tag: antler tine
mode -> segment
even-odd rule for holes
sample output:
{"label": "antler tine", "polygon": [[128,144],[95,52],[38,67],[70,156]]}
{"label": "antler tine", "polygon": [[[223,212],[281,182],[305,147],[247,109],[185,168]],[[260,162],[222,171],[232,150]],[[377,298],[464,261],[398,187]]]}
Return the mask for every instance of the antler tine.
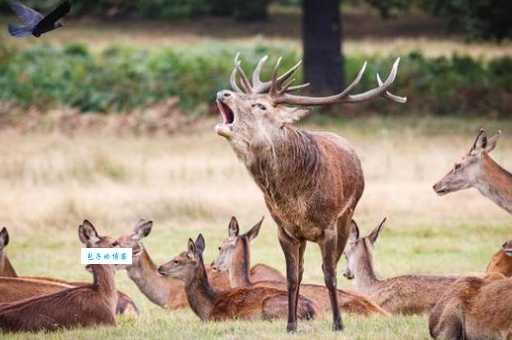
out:
{"label": "antler tine", "polygon": [[235,63],[235,66],[232,72],[231,73],[230,80],[230,84],[233,90],[237,91],[235,92],[243,93],[243,92],[240,88],[237,83],[236,77],[237,71],[237,66]]}
{"label": "antler tine", "polygon": [[240,77],[241,83],[247,93],[249,93],[253,92],[252,90],[252,86],[249,80],[242,67],[241,68],[241,63],[239,60],[236,66],[239,74],[240,72]]}
{"label": "antler tine", "polygon": [[270,87],[270,91],[269,91],[271,96],[275,96],[278,95],[279,90],[278,85],[279,87],[279,81],[277,75],[282,59],[282,57],[279,57],[274,67],[273,73],[272,74],[272,78]]}
{"label": "antler tine", "polygon": [[292,86],[289,87],[286,92],[295,91],[309,87],[312,84],[308,83],[305,83],[303,84]]}
{"label": "antler tine", "polygon": [[266,86],[264,82],[261,81],[261,73],[262,69],[268,58],[268,55],[266,55],[260,59],[253,73],[252,77],[252,81],[253,89],[258,92],[259,88],[263,88]]}
{"label": "antler tine", "polygon": [[[386,97],[396,102],[401,103],[406,103],[407,101],[407,97],[403,97],[394,95],[388,91],[386,91],[385,94]],[[379,87],[384,85],[382,81],[379,74],[377,72],[377,80]]]}

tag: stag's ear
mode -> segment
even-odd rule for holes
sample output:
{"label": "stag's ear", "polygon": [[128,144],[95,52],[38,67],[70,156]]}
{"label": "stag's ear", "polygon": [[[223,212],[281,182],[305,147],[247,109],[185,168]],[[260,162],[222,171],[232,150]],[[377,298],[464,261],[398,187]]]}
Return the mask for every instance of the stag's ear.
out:
{"label": "stag's ear", "polygon": [[9,244],[9,234],[6,228],[4,226],[0,232],[0,250],[1,250],[6,246]]}
{"label": "stag's ear", "polygon": [[287,107],[283,107],[279,109],[279,116],[283,123],[287,123],[290,124],[295,122],[299,120],[309,114],[309,110],[301,108]]}
{"label": "stag's ear", "polygon": [[100,241],[100,237],[96,230],[94,226],[90,221],[86,220],[84,220],[82,224],[79,227],[79,238],[82,243],[87,245],[88,244],[94,244]]}
{"label": "stag's ear", "polygon": [[354,242],[358,240],[360,236],[360,233],[359,228],[355,220],[352,219],[351,221],[351,225],[349,237],[348,241],[350,242]]}
{"label": "stag's ear", "polygon": [[260,221],[256,224],[247,232],[244,234],[248,237],[249,241],[251,241],[257,237],[261,228],[264,217],[262,217]]}
{"label": "stag's ear", "polygon": [[488,154],[494,150],[501,135],[501,130],[498,130],[496,134],[493,136],[487,139],[487,144],[484,149]]}
{"label": "stag's ear", "polygon": [[196,239],[195,243],[196,249],[196,253],[201,256],[205,249],[205,242],[204,238],[202,234],[199,234],[197,238]]}
{"label": "stag's ear", "polygon": [[387,218],[385,217],[377,227],[368,235],[368,239],[370,240],[372,244],[374,244],[379,236],[383,228]]}
{"label": "stag's ear", "polygon": [[233,216],[230,221],[230,222],[228,226],[228,236],[231,237],[235,237],[239,235],[239,225],[237,220],[236,217]]}
{"label": "stag's ear", "polygon": [[151,221],[143,220],[143,219],[139,221],[134,229],[134,233],[136,238],[139,240],[148,236],[151,232],[153,224],[153,222]]}

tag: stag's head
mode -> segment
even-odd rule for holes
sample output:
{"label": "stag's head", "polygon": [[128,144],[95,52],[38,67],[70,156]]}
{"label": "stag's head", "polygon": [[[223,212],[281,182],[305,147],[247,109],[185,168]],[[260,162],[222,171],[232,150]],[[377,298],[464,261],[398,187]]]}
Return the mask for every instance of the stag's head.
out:
{"label": "stag's head", "polygon": [[398,71],[399,59],[396,60],[388,77],[383,83],[377,74],[378,87],[359,94],[349,94],[362,78],[366,66],[365,62],[354,81],[345,90],[335,95],[324,97],[313,97],[293,95],[292,92],[306,87],[310,84],[305,84],[293,86],[294,76],[301,65],[301,61],[282,75],[278,75],[281,58],[277,61],[270,81],[262,81],[260,75],[268,56],[263,57],[256,66],[250,80],[242,68],[238,53],[230,80],[232,90],[223,90],[217,93],[217,105],[223,120],[216,127],[216,132],[230,141],[235,149],[243,153],[249,148],[256,148],[268,145],[275,137],[280,135],[284,126],[298,120],[308,113],[307,107],[314,106],[328,105],[336,103],[352,103],[365,101],[378,96],[383,96],[400,103],[406,103],[406,98],[396,96],[387,91],[395,80]]}
{"label": "stag's head", "polygon": [[486,131],[481,129],[478,134],[469,151],[458,161],[454,165],[451,171],[432,187],[438,195],[444,195],[453,192],[472,187],[476,184],[483,172],[483,164],[482,160],[487,157],[490,152],[493,151],[502,132],[498,131],[493,137],[488,137]]}

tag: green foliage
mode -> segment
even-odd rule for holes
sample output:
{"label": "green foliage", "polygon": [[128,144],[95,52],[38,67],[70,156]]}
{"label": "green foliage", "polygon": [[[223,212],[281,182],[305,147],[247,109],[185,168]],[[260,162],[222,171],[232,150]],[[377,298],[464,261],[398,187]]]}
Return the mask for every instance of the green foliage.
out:
{"label": "green foliage", "polygon": [[[300,57],[295,51],[285,48],[268,48],[258,45],[252,48],[229,48],[225,45],[210,45],[206,48],[196,47],[184,52],[172,49],[145,50],[116,47],[111,47],[98,54],[91,53],[85,46],[73,44],[62,48],[40,45],[24,50],[18,51],[5,47],[0,48],[0,101],[9,101],[23,107],[34,105],[43,108],[66,105],[77,108],[82,111],[115,112],[130,110],[150,105],[171,96],[179,96],[184,109],[194,109],[200,104],[211,103],[217,90],[229,87],[228,80],[232,67],[234,52],[241,50],[247,73],[263,54],[284,57],[282,68],[290,67]],[[382,100],[373,101],[362,108],[372,108],[380,112],[417,110],[440,114],[469,113],[508,114],[512,97],[512,58],[506,57],[485,61],[463,56],[429,59],[418,53],[412,53],[402,58],[399,74],[393,88],[397,94],[408,96],[410,100],[407,105],[398,105]],[[359,91],[376,86],[375,74],[379,72],[385,78],[394,58],[369,58],[368,69],[359,86]],[[363,63],[363,58],[355,56],[346,56],[347,80],[355,75]],[[269,77],[270,67],[266,68],[264,77]]]}

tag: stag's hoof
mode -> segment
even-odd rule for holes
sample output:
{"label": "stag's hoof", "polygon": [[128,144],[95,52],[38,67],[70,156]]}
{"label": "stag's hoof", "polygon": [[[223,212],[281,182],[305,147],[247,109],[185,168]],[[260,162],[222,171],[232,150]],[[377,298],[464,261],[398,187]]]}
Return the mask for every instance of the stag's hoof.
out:
{"label": "stag's hoof", "polygon": [[295,333],[297,330],[297,322],[290,323],[290,321],[287,325],[287,332],[290,333]]}

